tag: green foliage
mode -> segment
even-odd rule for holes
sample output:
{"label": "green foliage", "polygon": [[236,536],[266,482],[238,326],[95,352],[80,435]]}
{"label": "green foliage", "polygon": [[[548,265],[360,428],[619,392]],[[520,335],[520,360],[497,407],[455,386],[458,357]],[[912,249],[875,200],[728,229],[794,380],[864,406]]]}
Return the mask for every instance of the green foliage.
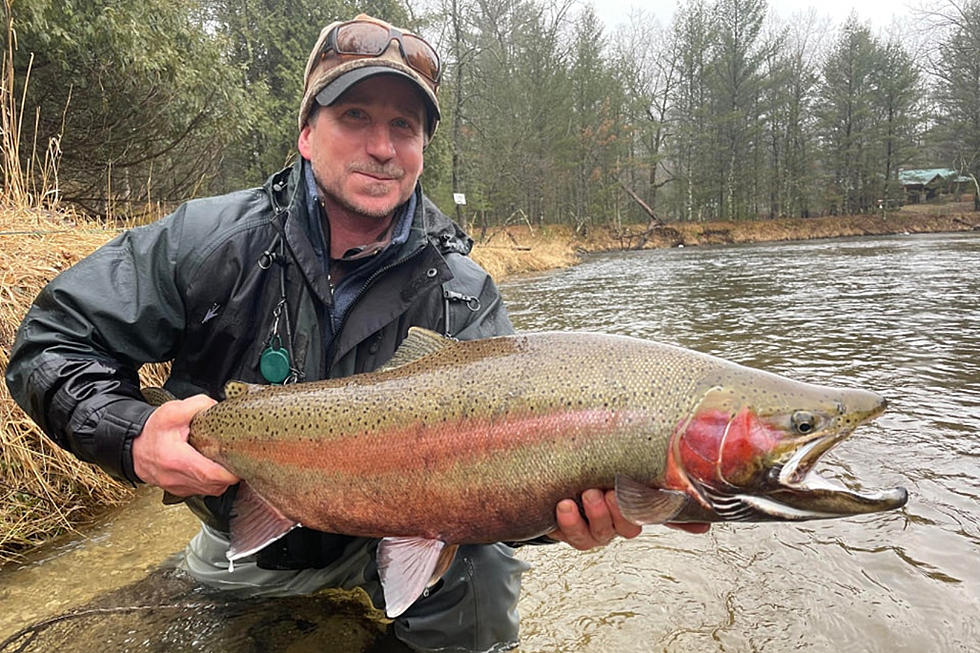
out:
{"label": "green foliage", "polygon": [[679,50],[679,82],[672,100],[671,118],[675,126],[676,140],[672,145],[677,161],[676,165],[679,184],[675,185],[674,212],[681,219],[690,220],[714,217],[718,207],[716,201],[711,195],[710,187],[718,175],[715,165],[717,160],[709,130],[712,120],[709,102],[711,94],[708,71],[710,64],[708,54],[709,46],[715,39],[714,27],[709,20],[707,9],[701,0],[693,0],[680,8],[673,24]]}
{"label": "green foliage", "polygon": [[226,146],[239,136],[250,119],[220,41],[202,23],[199,3],[194,1],[124,0],[93,2],[89,0],[22,0],[13,5],[17,45],[14,62],[18,84],[27,81],[26,108],[38,112],[37,141],[42,148],[50,141],[60,145],[60,195],[100,215],[129,202],[166,201],[186,196],[216,172]]}
{"label": "green foliage", "polygon": [[[941,11],[928,89],[917,61],[898,41],[883,42],[852,17],[823,49],[813,19],[780,26],[762,0],[684,0],[671,25],[660,29],[654,16],[642,14],[611,35],[590,7],[568,0],[429,0],[424,6],[393,0],[297,0],[285,3],[274,0],[97,0],[18,0],[15,4],[18,80],[25,79],[30,53],[34,54],[26,105],[39,108],[38,144],[59,153],[61,195],[101,214],[107,211],[106,201],[182,200],[188,196],[255,185],[294,157],[305,62],[323,26],[365,12],[421,31],[443,54],[442,124],[426,152],[423,185],[442,207],[452,212],[452,192],[467,194],[464,217],[471,226],[522,220],[615,225],[649,221],[648,209],[659,219],[707,220],[874,210],[878,199],[901,197],[896,171],[903,165],[949,165],[980,176],[980,0],[947,5]],[[923,148],[924,106],[929,104],[929,131]]]}
{"label": "green foliage", "polygon": [[916,108],[921,92],[918,86],[919,75],[910,56],[896,42],[884,45],[852,16],[844,26],[824,67],[820,96],[819,120],[824,140],[823,155],[827,163],[826,200],[834,212],[853,213],[873,211],[879,201],[900,194],[894,183],[898,166],[907,162],[912,144],[917,140],[919,125]]}
{"label": "green foliage", "polygon": [[931,68],[936,80],[934,93],[936,102],[941,110],[933,135],[940,158],[965,175],[972,175],[975,187],[974,206],[980,211],[980,186],[976,185],[980,177],[980,0],[970,0],[960,5],[949,4],[940,18],[940,24],[936,27],[946,33],[939,45],[936,58]]}

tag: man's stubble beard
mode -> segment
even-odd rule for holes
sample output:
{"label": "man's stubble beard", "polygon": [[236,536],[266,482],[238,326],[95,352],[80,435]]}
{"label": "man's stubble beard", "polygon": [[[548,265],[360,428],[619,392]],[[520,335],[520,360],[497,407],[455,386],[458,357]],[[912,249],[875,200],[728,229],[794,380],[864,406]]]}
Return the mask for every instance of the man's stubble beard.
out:
{"label": "man's stubble beard", "polygon": [[[413,190],[409,190],[409,195],[402,199],[396,199],[391,206],[385,205],[380,208],[360,205],[353,200],[349,200],[341,194],[330,191],[322,182],[314,166],[314,176],[321,198],[328,197],[351,214],[358,217],[374,220],[380,220],[390,215],[402,204],[407,200]],[[399,167],[374,166],[370,165],[350,164],[345,171],[348,175],[353,172],[360,172],[394,178],[389,182],[378,182],[379,184],[392,183],[398,184],[405,175],[405,171]],[[371,195],[370,191],[366,195]]]}

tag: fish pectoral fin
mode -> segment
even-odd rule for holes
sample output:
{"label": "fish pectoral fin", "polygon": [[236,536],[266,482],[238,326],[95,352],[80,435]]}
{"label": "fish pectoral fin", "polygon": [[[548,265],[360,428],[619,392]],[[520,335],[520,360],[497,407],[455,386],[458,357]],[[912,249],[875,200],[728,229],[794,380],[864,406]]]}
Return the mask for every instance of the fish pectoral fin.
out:
{"label": "fish pectoral fin", "polygon": [[248,484],[243,482],[239,486],[232,510],[230,522],[231,536],[231,545],[226,554],[227,559],[232,562],[256,552],[281,537],[300,524],[287,517],[251,488]]}
{"label": "fish pectoral fin", "polygon": [[665,490],[645,485],[623,475],[617,475],[615,481],[615,492],[618,505],[623,516],[629,521],[638,525],[651,524],[658,524],[668,522],[678,514],[690,499],[685,493],[673,490]]}
{"label": "fish pectoral fin", "polygon": [[435,583],[448,569],[457,551],[458,545],[446,545],[443,541],[418,537],[388,537],[381,540],[377,553],[377,565],[385,599],[385,610],[388,617],[393,618],[401,614],[415,602],[425,589]]}

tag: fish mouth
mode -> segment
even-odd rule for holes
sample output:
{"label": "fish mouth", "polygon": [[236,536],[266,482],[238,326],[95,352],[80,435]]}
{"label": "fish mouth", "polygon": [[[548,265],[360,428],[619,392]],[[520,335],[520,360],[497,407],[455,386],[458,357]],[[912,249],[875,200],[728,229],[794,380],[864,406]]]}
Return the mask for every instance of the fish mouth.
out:
{"label": "fish mouth", "polygon": [[902,487],[883,490],[853,490],[839,481],[822,476],[813,469],[820,457],[845,438],[826,436],[804,444],[777,473],[778,485],[761,496],[745,496],[739,497],[747,506],[781,519],[814,519],[842,517],[896,509],[906,505],[909,493]]}
{"label": "fish mouth", "polygon": [[908,491],[901,487],[877,491],[853,490],[839,481],[822,476],[812,469],[815,462],[840,439],[822,438],[806,444],[783,467],[774,467],[771,473],[779,479],[775,486],[758,494],[720,492],[715,488],[701,488],[717,513],[727,521],[797,521],[838,518],[892,510],[904,506],[908,500]]}
{"label": "fish mouth", "polygon": [[812,469],[820,457],[845,438],[840,436],[826,436],[809,441],[800,447],[784,465],[772,469],[770,473],[776,480],[774,486],[758,494],[730,493],[710,489],[706,492],[715,510],[728,521],[771,521],[775,520],[800,521],[811,519],[829,519],[899,509],[908,502],[908,491],[901,487],[875,491],[854,491],[839,481],[823,477]]}
{"label": "fish mouth", "polygon": [[[801,444],[784,463],[775,465],[769,471],[770,484],[756,493],[719,491],[715,488],[707,490],[706,494],[717,512],[730,520],[753,521],[787,520],[792,521],[837,518],[897,509],[908,502],[908,491],[901,487],[882,490],[854,490],[834,479],[829,479],[817,473],[814,468],[823,455],[849,436],[854,429],[849,428],[838,432],[821,435]],[[883,412],[885,405],[883,399],[880,404],[868,409],[855,426],[868,422]]]}

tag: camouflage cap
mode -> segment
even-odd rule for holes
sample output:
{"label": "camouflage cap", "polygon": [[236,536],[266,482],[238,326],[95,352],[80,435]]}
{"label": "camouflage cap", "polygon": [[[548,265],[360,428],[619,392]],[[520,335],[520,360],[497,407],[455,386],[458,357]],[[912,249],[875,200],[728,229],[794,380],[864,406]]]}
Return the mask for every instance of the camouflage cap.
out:
{"label": "camouflage cap", "polygon": [[[441,116],[437,97],[438,83],[428,79],[406,63],[399,45],[392,37],[383,53],[376,56],[350,55],[325,52],[325,46],[332,30],[350,21],[338,21],[326,26],[321,32],[317,42],[310,54],[305,70],[305,87],[298,118],[299,129],[302,130],[314,108],[315,102],[323,106],[329,106],[353,85],[371,76],[383,74],[399,75],[415,83],[425,101],[427,117],[427,134],[431,138]],[[358,21],[374,22],[390,29],[391,24],[361,13],[353,20]],[[394,28],[404,34],[415,36],[410,31]]]}

